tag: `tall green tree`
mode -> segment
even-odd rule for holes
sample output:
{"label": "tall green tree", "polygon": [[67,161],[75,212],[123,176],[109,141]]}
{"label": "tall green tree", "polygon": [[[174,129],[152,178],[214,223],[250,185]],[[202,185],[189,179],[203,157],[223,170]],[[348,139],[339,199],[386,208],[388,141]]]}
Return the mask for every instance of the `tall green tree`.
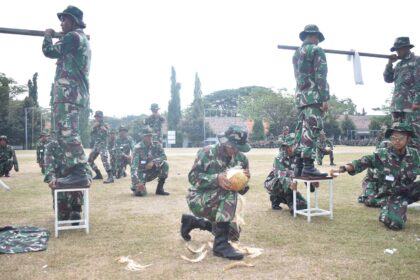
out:
{"label": "tall green tree", "polygon": [[263,121],[262,119],[255,119],[253,125],[251,137],[252,140],[256,141],[265,140],[265,135]]}
{"label": "tall green tree", "polygon": [[37,82],[38,74],[37,72],[33,75],[32,79],[28,80],[28,85],[27,83],[28,88],[29,96],[34,102],[34,106],[38,107],[39,106],[38,101],[38,89]]}
{"label": "tall green tree", "polygon": [[181,110],[180,93],[181,85],[176,79],[176,72],[174,67],[172,65],[171,72],[171,98],[168,105],[168,117],[167,115],[168,130],[173,130],[177,131],[176,134],[176,146],[182,146],[183,139],[182,138],[182,132],[178,131],[182,115]]}
{"label": "tall green tree", "polygon": [[345,116],[342,122],[341,123],[341,127],[342,133],[343,135],[349,137],[347,138],[352,138],[353,136],[353,135],[352,131],[356,129],[356,127],[354,123],[348,116],[349,115],[345,115]]}

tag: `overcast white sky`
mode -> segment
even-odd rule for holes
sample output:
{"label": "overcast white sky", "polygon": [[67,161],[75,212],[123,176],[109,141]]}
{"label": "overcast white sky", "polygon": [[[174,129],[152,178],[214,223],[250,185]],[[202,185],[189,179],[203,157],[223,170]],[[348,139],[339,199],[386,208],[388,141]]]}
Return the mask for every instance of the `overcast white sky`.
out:
{"label": "overcast white sky", "polygon": [[[399,36],[409,36],[413,45],[420,45],[419,18],[420,1],[390,1],[386,0],[378,1],[291,1],[172,0],[134,1],[130,0],[109,1],[15,0],[2,2],[1,8],[0,27],[43,30],[50,28],[60,31],[60,22],[55,14],[71,4],[83,9],[86,33],[91,35],[92,61],[90,78],[92,110],[103,110],[106,115],[115,116],[149,113],[150,104],[156,102],[166,111],[170,95],[170,67],[175,66],[178,81],[182,84],[181,93],[182,108],[188,106],[192,102],[195,72],[199,74],[204,95],[219,90],[255,85],[275,88],[288,88],[291,92],[295,85],[291,60],[294,51],[278,50],[276,45],[301,45],[298,35],[309,22],[317,24],[327,39],[319,45],[325,48],[389,54],[395,38]],[[371,108],[381,106],[390,93],[392,87],[383,81],[382,75],[387,59],[361,58],[363,74],[365,85],[354,85],[352,63],[343,55],[327,54],[331,92],[341,98],[352,98],[361,112],[363,106],[368,113],[372,112]],[[48,107],[50,87],[54,77],[55,61],[44,57],[41,50],[42,38],[0,34],[0,71],[25,85],[35,72],[39,72],[39,90],[41,106]]]}

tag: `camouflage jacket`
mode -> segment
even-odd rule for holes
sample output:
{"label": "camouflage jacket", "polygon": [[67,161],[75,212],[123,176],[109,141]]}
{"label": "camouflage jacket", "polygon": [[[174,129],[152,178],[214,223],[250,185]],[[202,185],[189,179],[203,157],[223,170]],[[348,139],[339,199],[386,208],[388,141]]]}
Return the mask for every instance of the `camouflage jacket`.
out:
{"label": "camouflage jacket", "polygon": [[60,146],[56,140],[50,140],[45,146],[45,152],[44,159],[45,171],[44,182],[48,183],[54,180],[63,176],[65,174],[61,174],[65,165],[64,158],[64,154]]}
{"label": "camouflage jacket", "polygon": [[278,181],[284,191],[287,191],[294,175],[295,160],[295,156],[289,156],[285,150],[281,150],[274,160],[273,165],[273,172],[275,177]]}
{"label": "camouflage jacket", "polygon": [[44,38],[42,49],[45,56],[50,58],[57,59],[57,63],[54,86],[53,89],[53,103],[69,103],[84,107],[89,107],[89,84],[88,79],[90,66],[91,54],[89,42],[81,28],[66,34],[55,44],[52,43],[52,37],[47,35]]}
{"label": "camouflage jacket", "polygon": [[325,148],[330,146],[331,150],[333,150],[333,146],[334,147],[332,142],[330,141],[332,140],[326,139],[322,140],[321,137],[317,143],[317,148],[323,150],[327,149]]}
{"label": "camouflage jacket", "polygon": [[304,42],[300,48],[295,51],[293,58],[294,73],[296,81],[296,92],[295,96],[297,107],[299,108],[314,104],[318,104],[330,100],[329,87],[327,80],[327,71],[328,73],[326,57],[324,50],[320,47],[312,43]]}
{"label": "camouflage jacket", "polygon": [[4,146],[0,146],[0,163],[6,162],[7,161],[12,161],[14,166],[18,166],[18,162],[17,159],[16,154],[12,146],[8,145]]}
{"label": "camouflage jacket", "polygon": [[412,104],[420,105],[420,57],[416,57],[414,53],[410,53],[410,55],[398,62],[394,69],[392,64],[387,64],[383,75],[386,83],[394,83],[394,89],[391,104],[391,112],[403,112],[401,111],[411,112],[411,108]]}
{"label": "camouflage jacket", "polygon": [[134,147],[134,143],[133,139],[129,136],[126,137],[128,138],[123,138],[117,137],[115,142],[114,149],[114,150],[116,154],[120,154],[122,153],[126,155],[129,155],[132,150],[133,152]]}
{"label": "camouflage jacket", "polygon": [[109,152],[112,153],[114,150],[115,145],[116,141],[117,138],[114,138],[108,137],[108,147],[107,147]]}
{"label": "camouflage jacket", "polygon": [[244,153],[239,152],[236,156],[231,158],[224,154],[220,145],[220,144],[213,145],[202,148],[198,151],[195,161],[191,170],[188,175],[188,178],[191,185],[190,191],[205,191],[219,188],[217,180],[218,174],[224,172],[228,169],[236,166],[240,166],[244,169],[249,169],[249,163],[247,158]]}
{"label": "camouflage jacket", "polygon": [[350,175],[354,175],[361,172],[367,168],[371,168],[373,173],[372,176],[382,187],[378,196],[399,195],[409,190],[412,184],[420,174],[420,159],[417,150],[412,148],[406,147],[406,154],[402,156],[397,155],[394,151],[392,147],[388,148],[380,148],[371,155],[363,156],[360,160],[355,160],[351,163],[354,168],[354,172],[349,172]]}
{"label": "camouflage jacket", "polygon": [[46,142],[38,141],[36,147],[36,162],[38,163],[42,163],[44,158],[45,151],[45,147],[48,142]]}
{"label": "camouflage jacket", "polygon": [[145,183],[146,181],[146,175],[147,171],[145,168],[149,162],[154,161],[156,166],[160,166],[163,162],[167,160],[167,158],[163,148],[161,144],[157,142],[153,142],[150,146],[145,145],[143,141],[141,141],[134,146],[133,157],[131,168],[131,176],[133,185],[134,185],[140,182]]}
{"label": "camouflage jacket", "polygon": [[95,146],[100,145],[107,147],[108,136],[108,132],[109,128],[108,124],[107,124],[102,121],[100,122],[94,122],[91,132],[91,140],[94,144]]}
{"label": "camouflage jacket", "polygon": [[165,119],[160,115],[155,116],[153,114],[146,118],[144,122],[145,125],[149,125],[157,135],[160,138],[162,135],[162,123],[166,122],[165,121]]}

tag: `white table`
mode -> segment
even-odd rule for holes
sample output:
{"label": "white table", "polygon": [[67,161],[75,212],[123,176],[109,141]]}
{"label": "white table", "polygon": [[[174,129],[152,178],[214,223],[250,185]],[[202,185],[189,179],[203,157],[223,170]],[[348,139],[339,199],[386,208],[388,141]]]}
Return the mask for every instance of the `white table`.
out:
{"label": "white table", "polygon": [[[308,222],[311,222],[311,217],[316,216],[330,216],[330,219],[333,219],[333,177],[310,178],[298,177],[293,179],[293,181],[298,183],[303,182],[306,187],[307,197],[306,195],[307,203],[307,209],[303,209],[299,210],[296,209],[296,190],[293,191],[293,204],[294,218],[299,214],[307,217]],[[314,194],[315,206],[314,208],[311,208],[311,200],[310,183],[320,183],[322,182],[328,182],[329,188],[329,208],[330,209],[326,210],[319,208],[318,201],[318,188],[315,188]]]}

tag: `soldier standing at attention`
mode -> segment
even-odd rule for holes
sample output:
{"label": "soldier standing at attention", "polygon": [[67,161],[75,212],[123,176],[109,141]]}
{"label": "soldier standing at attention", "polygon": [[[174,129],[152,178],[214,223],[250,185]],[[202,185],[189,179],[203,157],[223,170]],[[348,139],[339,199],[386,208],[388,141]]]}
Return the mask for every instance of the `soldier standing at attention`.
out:
{"label": "soldier standing at attention", "polygon": [[322,162],[324,155],[329,155],[330,161],[330,166],[335,166],[334,161],[334,157],[333,150],[334,146],[332,142],[327,138],[325,132],[321,130],[319,139],[317,145],[316,150],[316,154],[317,164],[322,166]]}
{"label": "soldier standing at attention", "polygon": [[296,129],[296,140],[298,144],[298,149],[299,155],[296,162],[296,172],[295,176],[323,177],[327,176],[327,173],[321,173],[314,167],[314,163],[316,151],[316,145],[318,141],[320,132],[323,128],[323,117],[328,109],[328,100],[330,99],[329,88],[327,81],[327,63],[324,50],[317,45],[324,40],[324,36],[316,25],[307,25],[299,35],[303,43],[301,47],[297,49],[293,57],[293,63],[296,82],[296,92],[295,97],[298,109],[298,121]]}
{"label": "soldier standing at attention", "polygon": [[159,113],[159,105],[155,103],[154,102],[151,106],[152,115],[145,119],[144,123],[146,126],[150,126],[153,130],[157,141],[162,142],[162,125],[165,121],[165,120]]}
{"label": "soldier standing at attention", "polygon": [[128,134],[128,130],[125,126],[121,125],[119,128],[119,135],[115,142],[115,175],[118,180],[121,176],[126,177],[126,166],[131,164],[132,158],[130,154],[134,149],[134,142],[132,138]]}
{"label": "soldier standing at attention", "polygon": [[159,142],[153,142],[152,138],[154,134],[153,130],[149,126],[142,129],[142,140],[134,146],[133,159],[131,169],[131,176],[132,182],[131,189],[136,196],[144,196],[147,194],[146,183],[158,178],[158,183],[156,191],[156,195],[167,195],[171,194],[163,190],[165,181],[168,176],[169,168],[166,155],[162,146]]}
{"label": "soldier standing at attention", "polygon": [[[236,212],[238,200],[238,193],[230,189],[230,182],[226,176],[226,171],[230,168],[238,166],[245,170],[245,174],[250,178],[248,158],[243,154],[251,149],[247,139],[247,133],[243,128],[232,125],[228,129],[223,135],[219,136],[219,143],[202,148],[198,151],[197,156],[188,177],[191,186],[188,191],[187,198],[187,202],[190,209],[194,215],[182,215],[181,224],[181,235],[186,242],[191,239],[189,232],[193,229],[198,228],[202,230],[213,231],[215,235],[213,247],[213,252],[215,256],[236,260],[242,259],[244,256],[233,248],[228,242],[229,238],[239,240],[240,229],[238,225],[233,222]],[[239,193],[244,194],[248,191],[249,187],[247,186]]]}
{"label": "soldier standing at attention", "polygon": [[52,39],[52,35],[56,32],[52,29],[46,29],[42,48],[44,55],[49,58],[57,59],[57,65],[54,83],[52,91],[53,105],[53,118],[55,121],[56,137],[59,144],[64,155],[63,178],[58,178],[51,183],[51,187],[54,187],[56,183],[62,186],[74,185],[81,186],[86,186],[90,184],[90,179],[87,174],[88,167],[87,158],[84,152],[79,133],[79,115],[81,111],[89,109],[89,85],[88,80],[91,57],[91,52],[88,39],[83,30],[86,26],[83,20],[83,12],[75,6],[68,6],[63,12],[57,14],[61,24],[64,35],[57,43],[53,44]]}
{"label": "soldier standing at attention", "polygon": [[[409,37],[397,37],[393,46],[390,50],[392,52],[396,51],[397,55],[391,55],[385,68],[384,75],[385,82],[390,83],[394,83],[394,89],[391,102],[391,111],[393,122],[405,122],[413,128],[416,138],[412,139],[414,148],[420,149],[420,57],[416,57],[414,53],[409,50],[415,46],[410,43]],[[392,64],[399,59],[401,59],[394,68]]]}
{"label": "soldier standing at attention", "polygon": [[94,144],[93,148],[90,153],[88,162],[94,171],[95,171],[96,175],[93,179],[103,179],[102,174],[97,166],[94,162],[96,158],[100,155],[103,165],[108,175],[107,179],[103,182],[106,184],[114,182],[112,171],[112,169],[108,161],[108,156],[107,145],[108,137],[109,125],[104,122],[103,117],[103,111],[96,111],[94,116],[95,120],[93,124],[91,134],[91,138]]}
{"label": "soldier standing at attention", "polygon": [[45,147],[48,142],[48,138],[49,136],[47,132],[42,132],[40,135],[39,141],[37,142],[36,151],[36,160],[38,164],[41,169],[41,173],[44,174],[45,172],[44,157],[45,151]]}
{"label": "soldier standing at attention", "polygon": [[14,150],[12,146],[8,145],[8,141],[7,136],[3,135],[1,136],[0,137],[0,177],[10,177],[10,172],[13,166],[16,172],[20,171],[19,170],[17,158]]}
{"label": "soldier standing at attention", "polygon": [[331,170],[331,175],[338,172],[341,173],[348,172],[351,176],[360,173],[367,168],[375,169],[378,179],[379,190],[376,196],[377,200],[382,198],[379,220],[387,227],[394,230],[398,230],[402,229],[407,219],[406,213],[408,205],[420,199],[420,182],[417,178],[420,174],[420,160],[418,150],[408,146],[412,136],[415,137],[412,128],[405,123],[394,123],[392,127],[386,131],[385,137],[390,139],[391,145],[387,148],[378,149],[373,155],[366,156],[345,165],[336,170]]}

